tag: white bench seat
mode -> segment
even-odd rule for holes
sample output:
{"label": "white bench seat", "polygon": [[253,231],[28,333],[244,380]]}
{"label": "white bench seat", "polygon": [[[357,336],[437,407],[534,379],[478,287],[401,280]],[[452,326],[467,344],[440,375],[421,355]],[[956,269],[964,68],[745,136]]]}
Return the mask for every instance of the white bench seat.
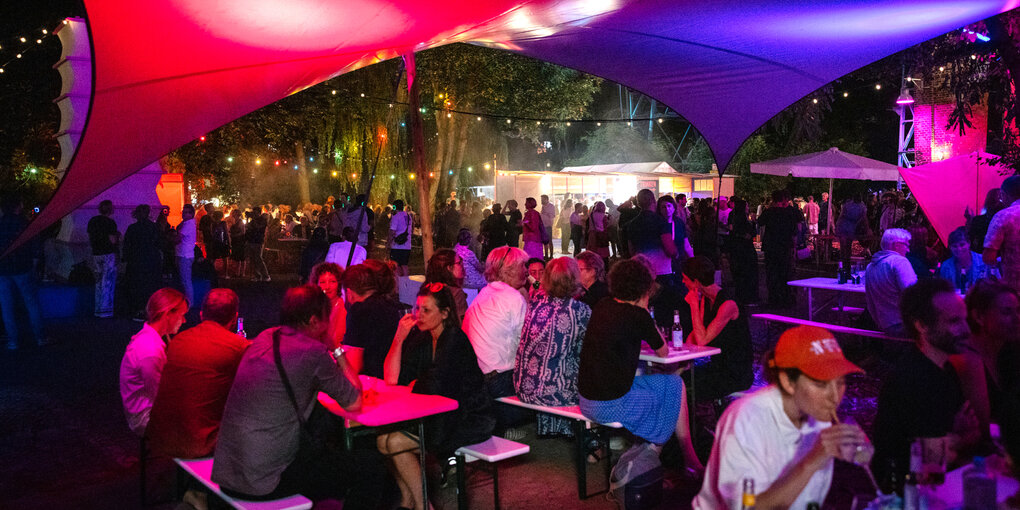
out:
{"label": "white bench seat", "polygon": [[498,472],[497,462],[530,452],[530,446],[492,435],[488,440],[478,443],[461,447],[456,450],[455,455],[458,463],[457,478],[458,508],[462,510],[467,509],[466,483],[465,464],[479,460],[490,464],[492,471],[494,509],[500,510]]}
{"label": "white bench seat", "polygon": [[820,327],[825,329],[835,334],[844,334],[895,341],[904,341],[909,342],[909,339],[900,338],[889,336],[882,332],[837,325],[797,318],[773,314],[763,313],[751,314],[752,318],[768,321],[794,325],[806,325]]}
{"label": "white bench seat", "polygon": [[500,402],[548,414],[585,422],[592,423],[612,428],[623,428],[622,424],[618,422],[604,423],[598,423],[584,416],[577,405],[571,406],[547,406],[522,402],[518,397],[514,396],[502,397],[495,399]]}
{"label": "white bench seat", "polygon": [[179,467],[205,486],[218,497],[233,508],[239,510],[307,510],[313,507],[312,501],[301,495],[295,495],[285,498],[266,501],[251,501],[236,499],[229,496],[222,492],[219,485],[211,481],[211,473],[213,465],[213,458],[189,459],[174,458],[174,461]]}
{"label": "white bench seat", "polygon": [[472,462],[478,460],[482,460],[486,462],[492,463],[521,455],[530,452],[530,446],[525,444],[519,443],[493,435],[490,439],[479,443],[458,448],[455,453],[459,455],[464,455],[466,462]]}
{"label": "white bench seat", "polygon": [[602,426],[617,429],[624,428],[620,422],[613,422],[604,424],[593,421],[582,414],[578,406],[548,406],[526,403],[515,396],[497,398],[496,400],[502,403],[519,407],[572,420],[575,438],[575,461],[579,499],[584,499],[608,491],[612,459],[610,450],[606,448],[610,454],[606,462],[605,479],[606,490],[593,493],[588,493],[587,482],[587,457],[586,446],[590,438],[599,436],[592,436],[590,430],[595,426]]}

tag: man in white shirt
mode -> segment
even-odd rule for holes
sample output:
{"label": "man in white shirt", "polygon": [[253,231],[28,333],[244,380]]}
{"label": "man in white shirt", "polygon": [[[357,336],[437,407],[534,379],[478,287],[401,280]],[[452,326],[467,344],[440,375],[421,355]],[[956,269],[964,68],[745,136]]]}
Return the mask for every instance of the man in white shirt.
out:
{"label": "man in white shirt", "polygon": [[[462,326],[473,347],[489,393],[494,398],[516,395],[512,377],[516,355],[527,310],[527,303],[521,289],[526,283],[528,274],[525,265],[529,257],[524,251],[518,248],[505,246],[494,249],[489,255],[486,262],[485,277],[490,283],[482,289],[467,310]],[[519,418],[509,406],[496,406],[498,428],[512,426]]]}
{"label": "man in white shirt", "polygon": [[[325,262],[335,263],[345,270],[348,266],[348,258],[351,257],[351,266],[360,264],[365,261],[367,257],[367,253],[364,247],[359,245],[354,244],[355,236],[354,228],[348,226],[343,229],[344,241],[332,243],[325,258]],[[354,252],[353,257],[349,256],[353,246]]]}
{"label": "man in white shirt", "polygon": [[557,218],[557,209],[555,205],[551,203],[548,195],[541,195],[541,208],[540,213],[545,231],[546,231],[545,238],[549,242],[544,244],[543,251],[545,259],[551,259],[554,255],[552,240],[552,230]]}
{"label": "man in white shirt", "polygon": [[[833,459],[863,463],[870,459],[854,458],[867,447],[867,437],[857,425],[831,423],[845,391],[845,376],[862,370],[846,360],[832,333],[824,329],[811,326],[798,326],[783,333],[777,343],[773,357],[768,360],[768,377],[770,385],[740,399],[730,405],[720,418],[702,489],[693,502],[693,510],[741,509],[747,507],[805,509],[809,503],[823,504],[832,480]],[[748,478],[753,484],[752,492],[745,496],[743,484]]]}
{"label": "man in white shirt", "polygon": [[400,277],[409,275],[409,258],[412,246],[412,236],[413,224],[410,215],[404,209],[405,203],[399,199],[393,202],[393,214],[391,218],[387,242],[390,249],[390,259],[397,263],[396,276]]}
{"label": "man in white shirt", "polygon": [[890,228],[883,233],[881,243],[882,250],[875,254],[865,273],[866,300],[868,312],[882,331],[892,336],[905,337],[905,332],[899,310],[900,297],[905,289],[917,281],[917,276],[909,261],[905,256],[909,249],[911,234],[904,229]]}
{"label": "man in white shirt", "polygon": [[194,252],[197,240],[197,231],[194,219],[195,213],[194,205],[185,204],[182,209],[182,222],[177,226],[178,238],[178,243],[175,248],[175,259],[177,263],[178,272],[186,300],[190,306],[194,304],[194,294],[192,280],[192,268],[194,261]]}

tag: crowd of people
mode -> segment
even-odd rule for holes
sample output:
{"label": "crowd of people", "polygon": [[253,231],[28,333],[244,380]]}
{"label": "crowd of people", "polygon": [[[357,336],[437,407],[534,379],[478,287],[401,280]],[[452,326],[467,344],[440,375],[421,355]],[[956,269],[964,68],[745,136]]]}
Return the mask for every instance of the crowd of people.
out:
{"label": "crowd of people", "polygon": [[[294,216],[283,207],[227,208],[185,206],[179,226],[168,229],[165,210],[152,222],[147,205],[135,209],[135,222],[121,236],[106,201],[88,226],[96,283],[96,317],[112,315],[118,257],[124,257],[130,298],[146,322],[128,345],[120,370],[121,393],[129,427],[163,455],[190,458],[214,455],[213,478],[228,495],[259,501],[299,492],[313,498],[342,497],[350,508],[375,508],[399,500],[400,508],[431,508],[421,489],[416,437],[401,428],[380,431],[374,449],[349,451],[315,441],[312,422],[335,431],[335,418],[315,402],[321,390],[352,412],[363,406],[360,375],[455,399],[459,409],[427,422],[428,452],[449,470],[454,450],[496,434],[519,440],[532,419],[541,438],[573,435],[565,420],[497,403],[494,399],[513,395],[528,403],[550,406],[577,405],[592,422],[617,422],[654,452],[675,437],[685,471],[704,482],[694,508],[738,508],[750,478],[761,508],[801,508],[824,499],[832,482],[834,460],[855,461],[847,450],[873,441],[875,477],[901,484],[909,468],[911,442],[919,438],[947,438],[951,465],[994,450],[989,424],[998,422],[1016,454],[1020,350],[1020,177],[1010,177],[996,194],[997,202],[950,235],[947,261],[931,265],[926,222],[895,193],[882,195],[880,213],[853,196],[836,211],[826,196],[797,205],[785,189],[775,192],[770,203],[752,212],[743,199],[695,200],[643,190],[617,207],[610,199],[590,205],[528,198],[523,213],[514,201],[485,208],[473,201],[464,216],[453,201],[435,214],[437,250],[425,264],[425,277],[414,303],[401,303],[397,291],[408,270],[418,218],[399,200],[377,212],[363,205],[328,204]],[[761,242],[769,304],[785,308],[794,302],[788,287],[798,253],[831,213],[847,264],[856,249],[875,250],[865,276],[868,315],[885,333],[914,341],[882,385],[870,442],[860,427],[837,416],[849,376],[862,370],[845,358],[832,332],[811,325],[786,330],[763,362],[769,385],[751,392],[755,366],[747,307],[759,301],[757,238]],[[270,279],[260,252],[276,225],[281,236],[309,236],[299,264],[303,285],[287,289],[280,308],[280,323],[248,341],[238,326],[239,296],[227,288],[212,288],[198,304],[190,282],[198,260],[209,261],[212,273],[238,274],[246,261],[256,281]],[[721,348],[692,374],[676,367],[639,372],[639,356],[643,343],[663,357],[670,349],[661,331],[681,324],[686,344]],[[30,244],[16,251],[0,277],[7,300],[38,247]],[[24,226],[18,200],[6,200],[0,235],[12,239]],[[368,257],[378,229],[385,233],[385,260]],[[189,308],[200,306],[200,324],[180,332]],[[168,263],[175,267],[176,285],[160,288]],[[201,509],[207,502],[195,486],[185,500]],[[571,257],[554,257],[552,229],[561,231],[560,252]],[[690,412],[713,435],[690,429]],[[389,472],[400,494],[385,494]],[[33,332],[41,343],[47,340],[33,318]],[[689,400],[686,387],[693,381],[700,391]],[[587,445],[594,461],[601,443]],[[719,278],[724,265],[733,277]]]}

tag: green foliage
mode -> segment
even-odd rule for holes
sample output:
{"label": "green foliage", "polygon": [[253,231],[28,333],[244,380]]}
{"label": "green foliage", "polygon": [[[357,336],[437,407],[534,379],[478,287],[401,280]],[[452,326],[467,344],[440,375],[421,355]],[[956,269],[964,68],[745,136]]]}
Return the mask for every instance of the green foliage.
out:
{"label": "green foliage", "polygon": [[581,139],[586,146],[584,152],[576,158],[571,159],[566,162],[567,166],[665,161],[670,161],[672,157],[672,150],[661,140],[655,137],[652,141],[647,140],[644,128],[630,127],[623,123],[611,123],[592,131]]}

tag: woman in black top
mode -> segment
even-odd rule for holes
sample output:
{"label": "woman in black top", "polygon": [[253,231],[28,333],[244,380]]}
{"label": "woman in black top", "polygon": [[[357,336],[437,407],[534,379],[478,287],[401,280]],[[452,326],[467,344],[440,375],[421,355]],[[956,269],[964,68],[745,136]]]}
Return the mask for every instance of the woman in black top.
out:
{"label": "woman in black top", "polygon": [[[449,287],[441,283],[430,283],[420,288],[414,313],[406,315],[401,319],[391,347],[385,359],[384,378],[387,384],[413,385],[413,393],[439,395],[458,400],[458,410],[436,416],[429,421],[425,431],[429,450],[442,459],[448,459],[458,447],[488,440],[496,422],[489,414],[490,400],[484,386],[484,380],[471,344],[461,328]],[[421,492],[421,472],[416,450],[418,441],[403,432],[398,431],[378,436],[377,444],[381,453],[391,456],[401,493],[401,507],[421,509],[427,508]]]}
{"label": "woman in black top", "polygon": [[722,352],[702,362],[695,362],[698,367],[688,373],[693,380],[696,416],[703,426],[696,430],[694,439],[700,452],[709,452],[713,442],[712,432],[716,422],[728,403],[726,397],[733,393],[747,390],[753,382],[753,356],[748,319],[735,300],[733,290],[721,287],[714,283],[715,266],[705,256],[697,256],[683,263],[682,280],[688,291],[685,299],[691,310],[692,326],[687,342],[700,346],[708,345],[719,348]]}
{"label": "woman in black top", "polygon": [[746,201],[738,198],[733,201],[733,207],[728,218],[728,228],[730,232],[727,238],[731,270],[733,275],[737,301],[743,305],[757,302],[759,298],[758,256],[752,241],[756,230],[754,224],[749,221]]}
{"label": "woman in black top", "polygon": [[343,274],[343,284],[347,306],[347,319],[343,345],[358,348],[347,351],[347,358],[357,373],[383,379],[383,364],[397,330],[404,307],[391,296],[396,285],[394,272],[385,264],[373,259],[368,259],[363,263],[348,268]]}
{"label": "woman in black top", "polygon": [[668,356],[669,350],[648,312],[648,302],[653,289],[654,278],[644,257],[640,256],[616,262],[609,275],[610,298],[602,299],[593,310],[581,349],[578,383],[580,409],[585,416],[599,423],[619,422],[632,433],[656,445],[663,445],[674,433],[679,441],[686,467],[699,473],[705,471],[691,444],[684,385],[680,377],[674,374],[636,375],[642,342],[648,343],[658,356]]}

